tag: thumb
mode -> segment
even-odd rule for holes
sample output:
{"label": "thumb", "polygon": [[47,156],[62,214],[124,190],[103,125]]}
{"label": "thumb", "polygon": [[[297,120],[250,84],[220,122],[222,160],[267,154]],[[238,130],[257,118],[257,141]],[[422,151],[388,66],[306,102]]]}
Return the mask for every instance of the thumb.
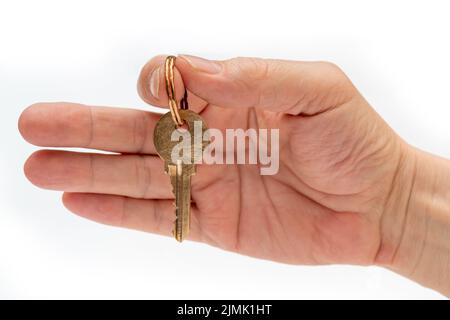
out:
{"label": "thumb", "polygon": [[176,62],[176,67],[181,74],[186,87],[195,95],[212,104],[222,107],[229,107],[260,108],[276,112],[282,112],[295,115],[302,113],[308,115],[319,113],[349,101],[358,92],[346,76],[336,65],[326,62],[301,62],[281,60],[250,58],[238,58],[222,61],[214,61],[187,55],[180,55]]}

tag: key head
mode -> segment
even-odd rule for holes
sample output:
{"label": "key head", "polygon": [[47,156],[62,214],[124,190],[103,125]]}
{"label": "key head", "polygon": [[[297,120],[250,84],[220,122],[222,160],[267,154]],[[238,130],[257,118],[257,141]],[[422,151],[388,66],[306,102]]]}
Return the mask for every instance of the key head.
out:
{"label": "key head", "polygon": [[[201,159],[203,151],[209,143],[209,137],[207,134],[207,127],[205,121],[196,113],[192,111],[180,109],[179,111],[181,119],[185,122],[185,129],[189,132],[191,139],[190,158],[192,162],[195,159]],[[154,130],[154,145],[159,156],[165,161],[166,167],[170,164],[177,164],[172,162],[172,151],[175,146],[181,142],[179,141],[172,141],[171,138],[174,130],[180,130],[174,122],[171,116],[170,111],[169,113],[164,114],[157,123]],[[202,129],[195,132],[195,124],[197,124],[197,129]],[[195,137],[194,134],[202,135],[199,137]]]}

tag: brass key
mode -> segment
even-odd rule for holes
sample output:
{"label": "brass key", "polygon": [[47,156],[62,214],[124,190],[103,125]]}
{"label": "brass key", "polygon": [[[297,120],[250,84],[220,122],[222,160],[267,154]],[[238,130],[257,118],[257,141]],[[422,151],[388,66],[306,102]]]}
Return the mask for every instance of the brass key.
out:
{"label": "brass key", "polygon": [[165,171],[170,177],[171,182],[175,199],[175,208],[176,218],[173,233],[176,239],[180,242],[186,238],[189,232],[190,224],[191,190],[190,188],[191,176],[196,173],[194,159],[198,159],[203,151],[205,144],[198,146],[194,140],[194,121],[200,121],[203,135],[207,129],[205,123],[199,115],[189,110],[179,110],[180,116],[187,126],[191,139],[190,155],[191,163],[184,163],[182,158],[173,161],[172,156],[173,148],[181,141],[171,141],[172,132],[179,129],[174,123],[170,112],[162,116],[156,125],[154,132],[154,145],[159,155],[165,162]]}
{"label": "brass key", "polygon": [[[183,107],[179,110],[175,95],[173,73],[174,57],[167,57],[165,66],[166,84],[169,101],[169,106],[171,111],[162,116],[155,126],[154,133],[154,143],[156,150],[159,155],[165,162],[165,171],[170,177],[171,182],[175,199],[175,210],[176,218],[173,233],[177,241],[181,242],[188,236],[190,227],[191,189],[191,176],[195,174],[195,161],[201,158],[204,148],[208,145],[209,141],[203,141],[207,128],[205,123],[199,115],[187,109],[187,92],[181,102]],[[184,154],[180,157],[173,159],[172,155],[174,147],[180,143],[178,140],[172,141],[172,133],[176,130],[181,130],[181,124],[186,125],[190,138],[190,142],[189,154]],[[195,125],[202,130],[197,130],[196,134],[201,134],[201,137],[194,137]]]}

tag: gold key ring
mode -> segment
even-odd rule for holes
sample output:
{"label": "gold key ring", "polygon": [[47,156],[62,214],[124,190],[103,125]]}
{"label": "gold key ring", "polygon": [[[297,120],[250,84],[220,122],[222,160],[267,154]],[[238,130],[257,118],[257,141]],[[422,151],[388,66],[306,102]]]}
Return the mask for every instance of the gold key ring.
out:
{"label": "gold key ring", "polygon": [[[168,56],[165,61],[165,75],[166,89],[168,98],[169,106],[173,121],[178,126],[183,126],[183,121],[179,113],[179,107],[178,103],[176,99],[175,85],[174,76],[174,65],[176,57],[174,56]],[[181,100],[181,109],[188,109],[187,96],[187,91],[185,91],[184,96]]]}

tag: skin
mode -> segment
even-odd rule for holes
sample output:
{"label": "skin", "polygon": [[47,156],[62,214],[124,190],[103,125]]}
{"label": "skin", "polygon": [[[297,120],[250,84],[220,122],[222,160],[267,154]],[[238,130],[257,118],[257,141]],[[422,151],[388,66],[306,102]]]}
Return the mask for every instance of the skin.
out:
{"label": "skin", "polygon": [[[199,165],[192,181],[192,217],[190,239],[242,254],[292,264],[335,264],[381,265],[450,296],[450,161],[426,154],[408,145],[381,119],[337,66],[326,62],[304,62],[239,58],[223,61],[210,61],[190,56],[180,56],[176,61],[175,79],[178,98],[183,94],[185,85],[189,93],[190,108],[201,114],[210,128],[280,128],[280,167],[277,175],[260,176],[258,165]],[[169,180],[153,145],[153,129],[160,115],[133,109],[88,106],[62,102],[33,104],[24,111],[19,120],[19,129],[24,139],[35,145],[46,147],[76,147],[114,152],[114,154],[84,153],[50,150],[40,150],[31,155],[24,165],[25,174],[32,183],[42,188],[63,191],[63,205],[76,214],[101,223],[171,236],[174,218],[173,197]],[[138,83],[139,94],[148,104],[167,107],[163,67],[165,56],[156,56],[142,68]]]}

